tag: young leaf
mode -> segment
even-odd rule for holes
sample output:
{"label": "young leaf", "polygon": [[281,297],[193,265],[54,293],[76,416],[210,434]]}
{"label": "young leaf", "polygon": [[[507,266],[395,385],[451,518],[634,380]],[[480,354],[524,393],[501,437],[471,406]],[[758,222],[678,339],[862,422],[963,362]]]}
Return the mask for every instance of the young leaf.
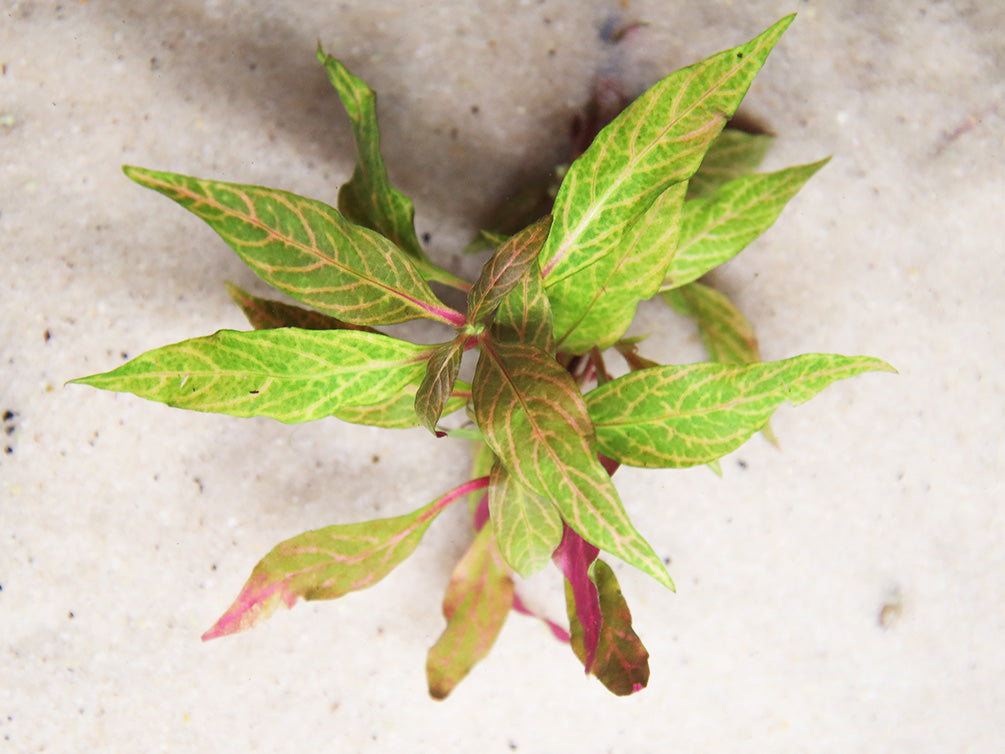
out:
{"label": "young leaf", "polygon": [[333,330],[340,329],[361,330],[369,332],[379,332],[369,327],[350,324],[313,310],[306,309],[278,301],[265,299],[254,296],[231,283],[225,283],[226,290],[231,297],[240,307],[252,326],[257,330],[290,327],[313,330]]}
{"label": "young leaf", "polygon": [[710,146],[697,171],[688,182],[688,198],[709,195],[721,186],[756,170],[764,158],[773,141],[773,137],[760,134],[749,134],[726,126]]}
{"label": "young leaf", "polygon": [[[602,620],[593,660],[587,667],[613,694],[626,696],[639,691],[647,686],[649,678],[648,652],[632,627],[631,613],[623,597],[614,572],[603,560],[596,560],[591,569],[591,583],[595,583]],[[571,645],[575,654],[586,664],[589,656],[585,648],[585,631],[578,617],[572,586],[567,581],[566,588],[567,604],[571,630]]]}
{"label": "young leaf", "polygon": [[551,216],[546,216],[515,235],[498,247],[484,267],[478,279],[468,294],[468,322],[475,323],[491,313],[500,303],[526,276],[538,274],[536,261],[551,224]]}
{"label": "young leaf", "polygon": [[693,319],[698,326],[701,339],[712,361],[723,363],[742,364],[760,361],[758,342],[751,323],[730,301],[726,295],[702,283],[694,282],[663,293],[662,297],[678,312]]}
{"label": "young leaf", "polygon": [[502,300],[495,314],[492,330],[494,337],[501,340],[513,340],[533,346],[549,354],[554,351],[553,326],[553,316],[550,303],[536,266],[528,270],[517,282],[516,286]]}
{"label": "young leaf", "polygon": [[347,221],[339,212],[321,202],[276,189],[220,182],[127,166],[123,168],[128,177],[171,198],[207,222],[263,280],[305,304],[356,325],[392,324],[418,318],[434,319],[454,326],[464,325],[464,316],[438,301],[412,260],[388,239],[371,230]]}
{"label": "young leaf", "polygon": [[651,297],[658,292],[677,240],[680,223],[680,213],[687,184],[679,183],[670,186],[643,212],[625,224],[617,247],[574,275],[547,284],[548,297],[561,304],[555,307],[555,332],[559,334],[558,348],[564,352],[578,354],[595,347],[602,350],[612,345],[627,329],[633,319],[638,302]]}
{"label": "young leaf", "polygon": [[334,599],[352,591],[366,588],[378,582],[413,552],[434,518],[454,500],[488,483],[486,478],[465,483],[419,510],[398,517],[353,524],[332,526],[307,532],[280,543],[258,563],[234,603],[202,637],[203,641],[249,629],[264,621],[280,606],[291,608],[299,597],[308,600]]}
{"label": "young leaf", "polygon": [[[773,46],[793,19],[789,15],[747,44],[718,54],[705,61],[673,73],[649,89],[599,134],[591,146],[568,170],[556,199],[554,211],[555,222],[540,256],[543,277],[556,311],[556,334],[567,350],[583,352],[592,346],[568,335],[578,323],[578,315],[559,321],[569,303],[587,294],[594,278],[588,269],[619,248],[624,232],[674,184],[685,183],[698,168],[705,153],[739,103]],[[552,295],[552,289],[566,279],[585,271],[582,285],[566,283]],[[645,298],[647,292],[640,289],[638,298]]]}
{"label": "young leaf", "polygon": [[560,545],[554,552],[554,562],[566,578],[566,599],[572,637],[578,635],[578,651],[573,647],[588,674],[593,668],[603,620],[598,590],[592,578],[592,570],[600,551],[576,534],[572,529],[565,527]]}
{"label": "young leaf", "polygon": [[268,416],[286,423],[304,422],[333,416],[354,422],[360,409],[383,407],[399,399],[402,392],[419,384],[430,349],[384,335],[350,330],[319,331],[284,328],[246,332],[223,330],[207,337],[195,338],[149,351],[111,371],[72,381],[103,389],[130,393],[176,407],[243,417]]}
{"label": "young leaf", "polygon": [[521,576],[528,577],[545,566],[562,540],[563,524],[558,510],[550,500],[529,491],[514,480],[501,464],[496,462],[491,471],[488,493],[488,506],[498,548],[507,563]]}
{"label": "young leaf", "polygon": [[734,180],[705,197],[688,200],[684,206],[679,244],[667,269],[663,289],[675,288],[690,282],[732,258],[774,223],[786,204],[815,172],[827,163],[826,159],[811,164],[793,167],[772,173],[749,175]]}
{"label": "young leaf", "polygon": [[414,207],[412,201],[391,185],[380,149],[380,141],[376,109],[376,93],[363,81],[351,73],[340,61],[324,53],[319,45],[316,58],[325,68],[330,81],[337,92],[349,117],[357,151],[357,162],[351,179],[340,187],[337,206],[344,216],[353,222],[376,231],[394,242],[404,251],[417,260],[428,261],[414,230]]}
{"label": "young leaf", "polygon": [[481,352],[472,386],[475,417],[485,438],[509,473],[532,492],[548,498],[556,505],[566,523],[588,541],[645,572],[672,589],[672,583],[661,560],[631,524],[611,480],[593,450],[594,433],[581,395],[571,376],[550,355],[532,346],[495,340],[486,333],[481,338]]}
{"label": "young leaf", "polygon": [[870,371],[896,371],[886,363],[870,357],[848,357],[831,354],[808,354],[780,361],[740,365],[705,363],[680,366],[665,366],[633,372],[587,393],[586,401],[596,429],[600,453],[628,465],[653,468],[684,467],[710,462],[737,448],[765,424],[776,408],[786,400],[798,406],[833,382]]}
{"label": "young leaf", "polygon": [[455,568],[443,602],[443,611],[448,626],[429,652],[427,662],[427,679],[430,695],[435,699],[444,699],[468,673],[490,650],[514,602],[513,583],[506,565],[495,546],[491,527],[484,527],[477,535],[468,551]]}
{"label": "young leaf", "polygon": [[435,349],[426,364],[424,377],[414,397],[414,409],[422,424],[435,435],[438,431],[436,426],[453,392],[460,368],[465,346],[468,336],[462,333],[452,341],[442,344]]}

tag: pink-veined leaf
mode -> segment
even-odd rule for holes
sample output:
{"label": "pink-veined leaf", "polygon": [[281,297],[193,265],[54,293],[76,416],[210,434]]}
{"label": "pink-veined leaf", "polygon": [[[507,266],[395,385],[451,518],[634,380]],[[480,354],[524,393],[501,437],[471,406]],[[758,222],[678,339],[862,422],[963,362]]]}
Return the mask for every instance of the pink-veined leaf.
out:
{"label": "pink-veined leaf", "polygon": [[123,171],[136,182],[164,194],[208,223],[263,280],[292,297],[324,313],[357,325],[386,325],[424,317],[455,326],[464,325],[464,316],[437,300],[413,260],[389,240],[373,230],[351,223],[333,208],[321,202],[276,189],[221,182],[128,166]]}
{"label": "pink-veined leaf", "polygon": [[234,603],[201,638],[205,641],[252,628],[272,615],[279,606],[291,608],[298,599],[313,600],[334,599],[350,592],[373,586],[411,554],[436,516],[456,499],[488,484],[487,477],[465,483],[416,511],[397,517],[353,524],[331,526],[307,532],[280,543],[258,563]]}
{"label": "pink-veined leaf", "polygon": [[439,345],[430,356],[425,367],[425,373],[416,393],[413,402],[415,412],[423,426],[435,435],[438,434],[437,424],[453,393],[457,380],[468,335],[461,333],[452,341]]}
{"label": "pink-veined leaf", "polygon": [[[419,385],[431,347],[414,344],[381,334],[351,330],[306,330],[293,327],[242,332],[228,330],[151,350],[107,373],[81,378],[72,381],[107,390],[126,392],[175,407],[244,417],[268,416],[288,424],[334,416],[347,421],[357,421],[368,412],[385,412]],[[410,404],[407,405],[413,420],[408,427],[419,423]],[[400,410],[392,413],[399,420]]]}
{"label": "pink-veined leaf", "polygon": [[484,266],[478,279],[468,293],[468,322],[474,323],[489,315],[500,303],[527,275],[538,275],[537,258],[551,224],[551,216],[546,216],[513,236],[497,248],[488,262]]}
{"label": "pink-veined leaf", "polygon": [[488,508],[495,533],[496,544],[507,563],[521,576],[528,577],[545,566],[562,539],[563,525],[559,511],[549,499],[531,492],[517,482],[497,461],[491,470],[488,494]]}
{"label": "pink-veined leaf", "polygon": [[647,686],[650,673],[648,661],[649,654],[632,627],[632,617],[613,571],[604,561],[598,559],[593,563],[590,573],[590,583],[595,586],[601,621],[592,660],[587,650],[586,633],[578,615],[578,607],[572,585],[566,581],[566,595],[571,631],[570,644],[577,657],[583,661],[589,672],[600,680],[609,691],[622,697],[638,692]]}
{"label": "pink-veined leaf", "polygon": [[593,447],[594,433],[583,399],[572,377],[550,355],[530,345],[495,340],[486,332],[480,338],[481,351],[472,387],[475,417],[486,440],[509,473],[529,490],[554,502],[566,523],[588,541],[645,572],[672,589],[672,583],[662,561],[632,525],[611,480],[598,459]]}
{"label": "pink-veined leaf", "polygon": [[833,382],[871,371],[896,371],[885,362],[869,357],[849,357],[831,354],[808,354],[780,361],[739,365],[710,363],[663,366],[632,372],[587,393],[586,401],[596,429],[600,453],[628,465],[655,468],[676,468],[708,463],[737,448],[764,425],[778,406],[787,401],[797,405],[808,400]]}
{"label": "pink-veined leaf", "polygon": [[470,548],[455,568],[443,602],[443,611],[448,626],[429,652],[427,662],[427,679],[430,695],[436,699],[444,699],[468,673],[490,650],[513,604],[514,592],[509,570],[495,546],[491,527],[484,527],[476,536]]}
{"label": "pink-veined leaf", "polygon": [[317,311],[302,308],[279,301],[260,298],[252,295],[232,283],[225,283],[226,290],[248,319],[250,324],[257,330],[290,327],[312,330],[331,330],[342,329],[361,330],[369,332],[379,332],[372,328],[344,322]]}

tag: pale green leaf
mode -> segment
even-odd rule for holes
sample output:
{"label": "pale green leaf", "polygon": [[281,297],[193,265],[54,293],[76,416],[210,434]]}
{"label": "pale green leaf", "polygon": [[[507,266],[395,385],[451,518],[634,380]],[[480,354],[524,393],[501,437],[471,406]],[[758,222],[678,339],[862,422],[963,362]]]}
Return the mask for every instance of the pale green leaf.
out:
{"label": "pale green leaf", "polygon": [[[290,328],[246,332],[225,330],[149,351],[109,372],[73,380],[98,388],[131,393],[175,407],[240,416],[268,416],[286,423],[304,422],[331,416],[357,422],[367,410],[384,409],[420,383],[430,349],[384,335],[350,330],[318,331]],[[411,426],[419,423],[409,405],[413,418]]]}
{"label": "pale green leaf", "polygon": [[[579,323],[580,313],[568,315],[560,313],[592,289],[596,275],[588,270],[595,264],[611,265],[605,258],[618,250],[627,231],[648,211],[666,212],[671,200],[683,200],[683,190],[659,200],[674,184],[685,184],[698,168],[705,153],[739,103],[768,54],[792,19],[789,15],[749,43],[718,54],[702,62],[673,73],[649,89],[599,134],[590,147],[570,168],[555,199],[554,224],[540,256],[543,277],[556,313],[556,335],[567,350],[583,352],[591,346],[570,334]],[[557,289],[559,283],[583,272],[583,284],[568,283]],[[640,287],[637,300],[656,293]],[[672,248],[666,248],[661,270],[665,270]],[[646,221],[659,225],[659,215]]]}
{"label": "pale green leaf", "polygon": [[638,302],[656,294],[660,288],[672,251],[676,247],[681,207],[686,187],[683,182],[670,186],[642,213],[626,223],[617,247],[574,275],[546,284],[548,298],[561,304],[554,307],[554,331],[560,336],[556,347],[563,352],[576,354],[584,353],[594,347],[602,350],[612,345],[624,334],[634,317]]}
{"label": "pale green leaf", "polygon": [[558,510],[551,501],[524,488],[497,462],[492,468],[488,493],[488,505],[497,545],[506,562],[521,576],[528,577],[548,564],[554,551],[561,541],[563,530],[562,519]]}
{"label": "pale green leaf", "polygon": [[376,108],[376,93],[362,80],[354,75],[340,61],[324,53],[319,45],[316,58],[325,68],[330,81],[337,92],[349,117],[357,151],[357,161],[352,177],[339,189],[338,208],[345,217],[358,224],[374,230],[394,242],[403,250],[416,259],[428,261],[414,230],[414,207],[411,200],[391,185],[380,149],[380,141]]}
{"label": "pale green leaf", "polygon": [[413,552],[431,523],[442,510],[475,487],[484,486],[483,482],[467,482],[419,510],[397,517],[345,525],[337,525],[303,533],[279,544],[258,563],[234,603],[201,638],[205,641],[252,628],[266,619],[280,606],[291,608],[300,597],[306,600],[325,600],[338,598],[350,592],[370,587],[382,579]]}
{"label": "pale green leaf", "polygon": [[710,146],[697,171],[690,180],[688,186],[688,197],[706,196],[724,184],[756,170],[774,141],[773,136],[747,133],[726,126]]}
{"label": "pale green leaf", "polygon": [[433,434],[437,433],[437,424],[452,395],[458,376],[468,335],[461,333],[454,340],[437,346],[427,362],[424,376],[414,398],[414,409],[421,423]]}
{"label": "pale green leaf", "polygon": [[206,221],[264,281],[298,300],[322,312],[357,325],[392,324],[418,318],[429,318],[455,326],[464,325],[464,316],[446,306],[436,298],[413,261],[392,242],[375,231],[349,222],[336,210],[318,201],[275,189],[219,182],[126,166],[124,172],[143,186],[159,191]]}
{"label": "pale green leaf", "polygon": [[[632,626],[632,617],[613,570],[603,560],[596,560],[591,567],[590,576],[597,588],[602,619],[593,664],[587,671],[596,677],[614,694],[624,696],[640,691],[647,686],[650,673],[648,661],[649,655]],[[570,641],[572,649],[581,662],[586,662],[583,627],[578,617],[572,586],[566,579],[566,594],[567,608],[570,624]]]}
{"label": "pale green leaf", "polygon": [[692,318],[699,328],[699,334],[711,360],[722,363],[741,364],[759,361],[760,357],[758,342],[751,323],[723,293],[701,283],[694,282],[662,294],[663,298],[678,312]]}
{"label": "pale green leaf", "polygon": [[684,205],[679,243],[666,272],[663,290],[675,288],[693,281],[733,257],[772,225],[786,204],[815,172],[827,163],[826,159],[810,164],[788,168],[777,172],[744,176],[724,185],[708,196],[688,200]]}
{"label": "pale green leaf", "polygon": [[475,323],[489,315],[512,290],[528,275],[538,275],[537,258],[551,224],[551,217],[547,216],[513,236],[499,246],[484,266],[478,279],[468,293],[468,322]]}
{"label": "pale green leaf", "polygon": [[593,445],[594,433],[583,399],[572,377],[548,353],[529,345],[494,340],[483,335],[480,342],[481,352],[475,374],[472,397],[476,419],[484,437],[508,472],[531,492],[546,497],[556,505],[566,523],[585,540],[613,554],[672,588],[672,583],[661,560],[631,524],[611,480],[598,459]]}
{"label": "pale green leaf", "polygon": [[494,643],[513,605],[514,590],[509,571],[494,543],[492,528],[487,526],[479,532],[468,551],[455,568],[443,602],[443,611],[448,626],[429,652],[426,669],[429,692],[434,699],[444,699],[481,659],[485,657]]}
{"label": "pale green leaf", "polygon": [[599,452],[623,464],[652,468],[685,467],[710,462],[734,450],[764,426],[777,407],[786,401],[799,405],[835,381],[871,371],[896,371],[886,363],[872,357],[848,357],[830,354],[808,354],[780,361],[738,365],[703,363],[679,366],[663,366],[629,373],[588,393],[585,400],[596,428]]}
{"label": "pale green leaf", "polygon": [[271,329],[283,327],[294,327],[313,330],[330,330],[341,329],[364,330],[370,332],[378,332],[372,328],[347,323],[316,311],[295,306],[279,301],[265,299],[254,296],[231,283],[225,283],[226,290],[231,297],[240,307],[254,329]]}

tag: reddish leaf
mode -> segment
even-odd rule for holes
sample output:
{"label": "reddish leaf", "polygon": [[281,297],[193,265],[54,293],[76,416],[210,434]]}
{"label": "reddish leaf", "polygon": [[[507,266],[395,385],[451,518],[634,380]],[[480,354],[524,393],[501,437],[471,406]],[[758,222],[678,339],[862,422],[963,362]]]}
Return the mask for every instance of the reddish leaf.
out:
{"label": "reddish leaf", "polygon": [[[621,696],[630,695],[646,687],[649,677],[648,652],[633,629],[631,615],[614,574],[608,565],[598,559],[592,566],[592,578],[599,594],[599,608],[602,615],[602,621],[594,660],[588,671],[600,680],[611,692]],[[584,646],[585,633],[570,603],[571,645],[576,654],[585,664],[589,659]],[[567,602],[573,595],[571,586],[566,584]]]}
{"label": "reddish leaf", "polygon": [[433,519],[454,500],[488,484],[488,477],[465,483],[417,511],[398,517],[354,524],[332,526],[298,535],[276,546],[256,567],[235,602],[201,639],[205,641],[251,628],[265,620],[280,606],[291,608],[300,597],[307,600],[334,599],[352,591],[372,586],[385,576],[412,553]]}
{"label": "reddish leaf", "polygon": [[584,540],[566,525],[562,541],[553,556],[554,561],[565,576],[567,583],[567,600],[573,637],[579,635],[580,656],[587,673],[591,672],[595,659],[602,621],[601,607],[597,588],[591,577],[592,567],[598,556],[599,550]]}
{"label": "reddish leaf", "polygon": [[427,662],[427,678],[430,695],[436,699],[444,699],[467,674],[490,650],[513,604],[513,584],[507,567],[495,545],[491,527],[483,527],[470,548],[454,570],[443,604],[443,611],[448,625],[437,642],[430,650]]}

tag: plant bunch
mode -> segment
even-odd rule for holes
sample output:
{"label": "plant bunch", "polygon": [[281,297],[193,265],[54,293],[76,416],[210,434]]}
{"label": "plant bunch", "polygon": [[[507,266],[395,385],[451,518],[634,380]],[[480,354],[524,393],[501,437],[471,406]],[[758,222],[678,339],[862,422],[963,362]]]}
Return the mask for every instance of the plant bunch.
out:
{"label": "plant bunch", "polygon": [[[75,381],[195,410],[299,422],[328,418],[391,428],[423,426],[437,436],[456,434],[475,441],[473,478],[410,514],[310,531],[280,543],[259,562],[235,601],[203,638],[210,639],[249,628],[298,600],[332,599],[375,584],[412,553],[435,518],[456,500],[469,499],[475,535],[453,572],[443,604],[447,626],[427,657],[429,693],[443,699],[489,650],[511,609],[526,612],[513,584],[553,562],[565,577],[569,632],[549,622],[555,634],[568,640],[585,669],[615,694],[630,694],[648,683],[648,654],[636,632],[613,570],[598,555],[606,552],[673,588],[663,561],[632,524],[611,478],[618,465],[677,469],[715,462],[764,428],[780,403],[802,403],[836,380],[890,367],[876,358],[815,354],[761,363],[751,325],[724,295],[697,280],[760,235],[823,161],[763,174],[752,173],[766,149],[767,139],[723,128],[792,17],[786,17],[748,43],[671,74],[646,91],[605,128],[565,172],[550,214],[508,237],[485,233],[495,249],[472,284],[433,264],[415,236],[413,203],[390,184],[381,155],[373,91],[337,60],[317,52],[349,116],[359,156],[353,175],[338,191],[337,208],[284,191],[126,166],[128,177],[169,197],[209,224],[264,281],[309,308],[256,297],[230,284],[229,290],[256,330],[223,331],[149,351],[111,371]],[[697,322],[710,362],[665,366],[640,353],[638,340],[624,337],[640,301],[658,294]],[[420,345],[376,329],[414,319],[432,320],[452,330],[443,342]],[[465,292],[468,306],[461,312],[439,300],[431,282]],[[444,431],[442,417],[463,409],[470,423]],[[462,356],[478,351],[471,382],[460,379]],[[610,349],[619,354],[628,371],[615,377],[606,362]]]}

